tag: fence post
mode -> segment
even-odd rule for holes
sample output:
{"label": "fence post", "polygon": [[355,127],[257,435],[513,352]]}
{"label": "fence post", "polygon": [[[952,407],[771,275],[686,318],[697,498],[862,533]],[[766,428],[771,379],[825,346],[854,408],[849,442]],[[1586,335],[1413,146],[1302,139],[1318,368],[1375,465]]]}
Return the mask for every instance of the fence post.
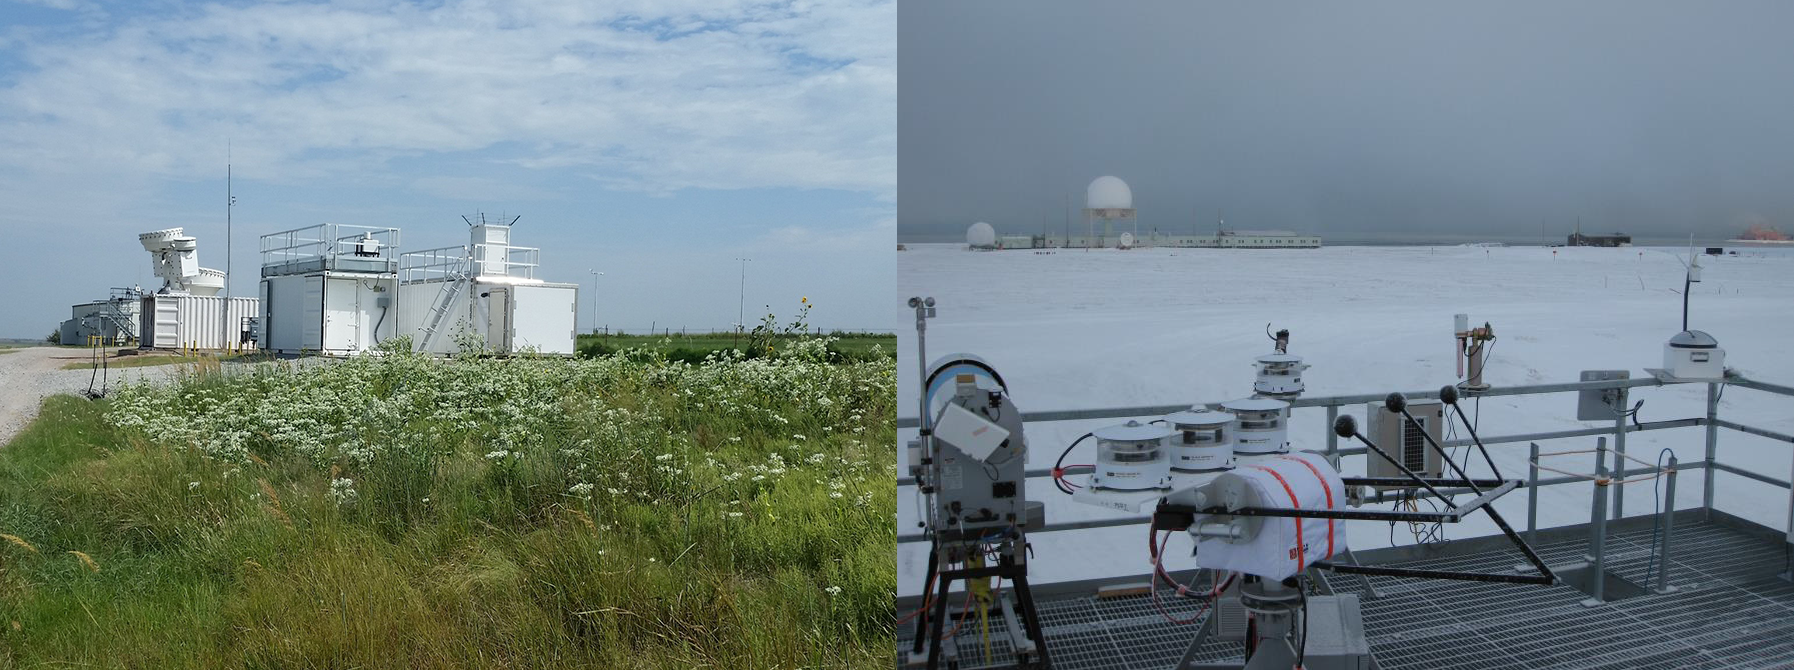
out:
{"label": "fence post", "polygon": [[1708,383],[1705,444],[1705,463],[1703,499],[1703,517],[1709,517],[1714,505],[1715,464],[1716,460],[1718,384]]}

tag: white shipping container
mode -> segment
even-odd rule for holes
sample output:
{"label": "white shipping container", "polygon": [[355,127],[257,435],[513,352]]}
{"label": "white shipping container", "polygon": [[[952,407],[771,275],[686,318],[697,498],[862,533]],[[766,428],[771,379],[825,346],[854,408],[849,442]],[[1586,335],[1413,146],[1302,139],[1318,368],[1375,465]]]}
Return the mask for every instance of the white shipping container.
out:
{"label": "white shipping container", "polygon": [[244,321],[259,314],[259,299],[248,297],[201,296],[186,294],[148,295],[142,299],[139,321],[141,346],[145,348],[177,349],[186,348],[206,349],[253,348],[253,343],[243,342]]}
{"label": "white shipping container", "polygon": [[266,350],[282,353],[319,353],[329,355],[351,355],[366,351],[400,333],[396,291],[397,280],[392,274],[344,272],[324,272],[310,275],[286,275],[266,277],[262,283],[262,337]]}
{"label": "white shipping container", "polygon": [[[531,349],[543,354],[573,355],[576,326],[577,285],[571,284],[470,279],[459,282],[451,280],[417,282],[400,286],[400,332],[411,334],[415,346],[433,353],[452,353],[460,350],[455,338],[459,333],[480,335],[492,350],[503,353],[513,353]],[[436,335],[431,336],[428,330],[438,311],[444,311]]]}

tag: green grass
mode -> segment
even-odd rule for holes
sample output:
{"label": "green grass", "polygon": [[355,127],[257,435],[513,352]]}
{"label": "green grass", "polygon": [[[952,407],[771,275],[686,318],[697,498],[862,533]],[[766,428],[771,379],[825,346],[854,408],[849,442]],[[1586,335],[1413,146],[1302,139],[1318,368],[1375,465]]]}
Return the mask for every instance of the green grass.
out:
{"label": "green grass", "polygon": [[[440,361],[396,353],[324,366],[261,365],[249,374],[191,373],[169,386],[134,385],[99,403],[66,396],[51,398],[34,424],[0,452],[0,531],[30,544],[35,552],[0,538],[0,667],[64,664],[100,667],[319,667],[404,668],[495,667],[883,667],[890,661],[894,585],[894,362],[832,364],[784,358],[722,361],[704,365],[616,356],[585,360],[472,358]],[[72,551],[86,552],[100,568],[92,572]]]}
{"label": "green grass", "polygon": [[[684,334],[675,331],[662,335],[628,334],[582,334],[577,337],[576,349],[584,356],[600,356],[630,350],[655,352],[670,359],[697,362],[713,352],[736,351],[754,354],[755,337],[750,333],[698,333]],[[896,342],[895,335],[886,333],[837,333],[829,334],[828,350],[840,360],[870,360],[877,357],[893,355]],[[765,335],[762,346],[769,344],[776,349],[802,340],[807,336],[796,334]]]}

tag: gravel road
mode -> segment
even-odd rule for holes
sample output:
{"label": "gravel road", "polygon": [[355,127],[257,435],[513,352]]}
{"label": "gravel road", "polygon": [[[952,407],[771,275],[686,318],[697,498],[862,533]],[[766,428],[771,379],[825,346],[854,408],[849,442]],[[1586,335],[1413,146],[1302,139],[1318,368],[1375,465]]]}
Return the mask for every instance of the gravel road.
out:
{"label": "gravel road", "polygon": [[[13,350],[9,353],[0,353],[0,445],[5,445],[24,428],[37,413],[44,399],[50,396],[65,393],[80,394],[88,389],[92,374],[91,370],[62,370],[65,364],[90,360],[91,354],[82,348],[32,347]],[[164,379],[179,366],[167,365],[110,370],[109,385],[115,387],[125,381],[146,377],[157,380]]]}

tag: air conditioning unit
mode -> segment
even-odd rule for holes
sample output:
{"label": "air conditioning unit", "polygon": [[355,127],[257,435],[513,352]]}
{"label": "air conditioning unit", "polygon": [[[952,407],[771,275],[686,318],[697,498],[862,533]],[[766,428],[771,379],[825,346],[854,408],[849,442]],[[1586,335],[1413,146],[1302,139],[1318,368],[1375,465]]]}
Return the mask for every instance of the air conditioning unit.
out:
{"label": "air conditioning unit", "polygon": [[[1382,401],[1367,404],[1368,438],[1390,456],[1400,461],[1402,465],[1422,477],[1436,478],[1441,476],[1443,464],[1439,454],[1422,435],[1422,430],[1436,442],[1442,442],[1444,416],[1442,403],[1435,401],[1427,402],[1409,401],[1406,408],[1420,426],[1418,430],[1400,414],[1388,411]],[[1400,469],[1374,453],[1367,453],[1367,472],[1371,478],[1404,477]],[[1414,486],[1378,486],[1378,490],[1418,488]]]}

